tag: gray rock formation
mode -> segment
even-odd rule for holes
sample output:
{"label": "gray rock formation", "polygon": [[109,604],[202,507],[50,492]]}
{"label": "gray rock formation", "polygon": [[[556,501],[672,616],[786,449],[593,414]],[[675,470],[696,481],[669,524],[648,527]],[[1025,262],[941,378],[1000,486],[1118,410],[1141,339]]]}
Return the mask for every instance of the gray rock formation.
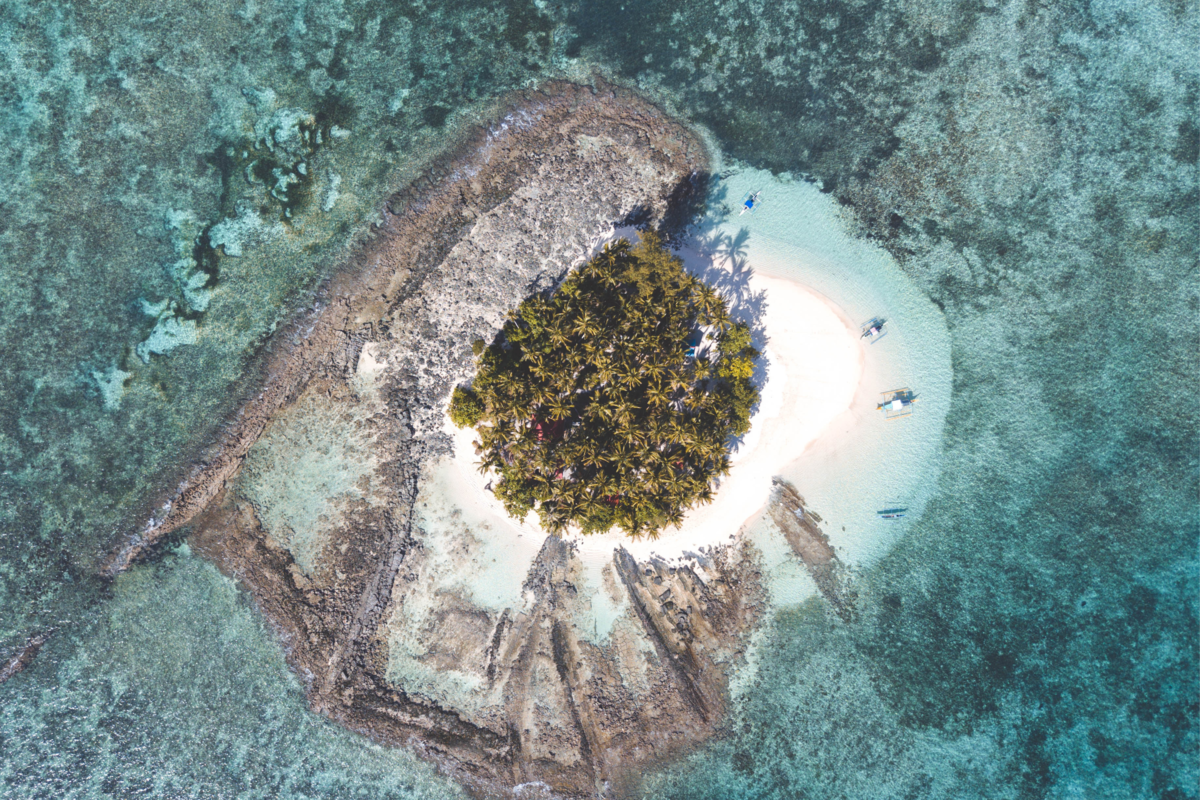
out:
{"label": "gray rock formation", "polygon": [[0,684],[2,684],[25,669],[38,654],[49,635],[49,632],[41,632],[28,638],[18,651],[0,665]]}
{"label": "gray rock formation", "polygon": [[690,132],[644,101],[613,89],[559,84],[520,99],[509,114],[388,204],[383,223],[323,291],[313,309],[276,337],[261,391],[229,422],[224,442],[142,532],[114,550],[105,570],[114,575],[152,541],[190,524],[192,546],[244,583],[281,636],[314,709],[384,742],[413,747],[488,797],[522,785],[569,797],[622,796],[635,788],[639,765],[688,751],[718,729],[727,706],[728,680],[762,608],[759,578],[750,548],[732,546],[682,564],[641,563],[620,549],[604,569],[606,593],[619,610],[605,637],[586,630],[594,592],[570,543],[548,538],[525,573],[520,601],[501,607],[476,601],[462,586],[475,547],[488,531],[434,529],[418,512],[433,488],[433,468],[451,453],[442,420],[450,390],[472,372],[471,342],[496,336],[508,311],[532,293],[553,287],[611,225],[632,215],[662,221],[702,192],[705,151]]}

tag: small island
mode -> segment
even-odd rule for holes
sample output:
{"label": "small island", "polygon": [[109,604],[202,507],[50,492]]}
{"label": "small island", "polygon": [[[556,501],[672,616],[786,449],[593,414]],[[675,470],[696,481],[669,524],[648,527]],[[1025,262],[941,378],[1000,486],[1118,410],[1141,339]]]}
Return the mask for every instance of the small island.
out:
{"label": "small island", "polygon": [[471,388],[456,387],[450,403],[450,419],[460,427],[477,427],[482,470],[497,473],[494,491],[510,515],[519,520],[535,509],[545,530],[559,534],[576,525],[583,534],[603,533],[616,526],[633,537],[654,536],[666,525],[679,525],[687,508],[712,500],[715,480],[728,473],[730,443],[747,432],[760,392],[750,381],[758,351],[751,346],[749,325],[731,320],[725,300],[711,287],[687,272],[654,232],[645,232],[636,246],[619,238],[568,277],[553,295],[538,294],[521,303],[490,347],[477,340],[478,372]]}
{"label": "small island", "polygon": [[[559,83],[510,99],[490,125],[469,132],[427,173],[386,201],[377,225],[263,354],[262,379],[185,482],[154,503],[148,520],[114,545],[103,571],[114,576],[156,543],[176,534],[242,584],[275,630],[313,709],[384,744],[412,748],[481,797],[516,796],[530,786],[563,798],[636,797],[645,766],[688,754],[726,725],[733,678],[769,606],[760,551],[737,535],[750,512],[771,505],[788,524],[788,542],[849,615],[851,595],[840,590],[838,567],[812,514],[796,529],[801,496],[770,488],[779,469],[847,409],[861,373],[858,337],[820,297],[789,281],[757,276],[743,294],[710,288],[725,271],[708,255],[663,247],[705,200],[709,164],[702,140],[653,105],[617,87]],[[641,243],[617,242],[596,254],[596,244],[637,223]],[[476,469],[480,460],[512,482],[491,493]],[[455,394],[453,417],[471,428],[450,430],[446,403]],[[534,510],[543,518],[535,527],[509,517]],[[772,352],[759,359],[754,348],[770,335]]]}

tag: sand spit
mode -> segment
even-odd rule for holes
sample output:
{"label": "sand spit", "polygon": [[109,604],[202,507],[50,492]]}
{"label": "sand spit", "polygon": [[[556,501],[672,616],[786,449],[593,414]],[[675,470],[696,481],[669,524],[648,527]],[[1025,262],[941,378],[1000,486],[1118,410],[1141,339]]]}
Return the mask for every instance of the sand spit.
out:
{"label": "sand spit", "polygon": [[[311,707],[382,742],[416,748],[484,797],[535,784],[562,797],[624,796],[634,789],[642,765],[688,751],[717,730],[727,708],[729,678],[764,607],[754,548],[728,545],[671,565],[617,549],[597,568],[586,567],[573,545],[554,538],[540,542],[531,560],[513,564],[501,553],[488,560],[489,577],[516,585],[514,592],[490,592],[469,555],[489,545],[488,527],[438,504],[440,469],[453,447],[442,425],[449,390],[471,374],[471,340],[495,336],[508,310],[534,291],[552,288],[613,225],[632,217],[660,222],[686,217],[703,194],[707,160],[698,138],[645,101],[613,88],[558,84],[513,99],[511,110],[386,205],[383,223],[321,292],[313,309],[275,337],[261,389],[228,423],[226,438],[136,536],[115,547],[104,570],[115,575],[160,537],[187,525],[193,547],[246,585],[284,642],[290,664],[305,683]],[[596,636],[596,598],[605,602],[604,637]]]}

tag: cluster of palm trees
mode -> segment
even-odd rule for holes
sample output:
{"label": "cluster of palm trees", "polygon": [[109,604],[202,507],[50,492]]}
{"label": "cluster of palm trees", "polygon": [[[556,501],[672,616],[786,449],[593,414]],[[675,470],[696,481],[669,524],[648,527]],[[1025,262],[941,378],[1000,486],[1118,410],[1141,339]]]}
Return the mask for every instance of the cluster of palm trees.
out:
{"label": "cluster of palm trees", "polygon": [[[510,317],[497,341],[481,353],[473,388],[457,390],[450,409],[457,423],[477,426],[482,470],[495,470],[500,475],[494,489],[511,515],[521,518],[536,507],[544,528],[556,534],[576,525],[586,534],[618,527],[633,536],[654,535],[666,525],[678,524],[688,507],[711,500],[715,479],[729,471],[729,440],[748,431],[751,408],[758,402],[758,393],[748,379],[755,356],[745,324],[731,322],[725,303],[716,291],[688,273],[653,234],[645,234],[637,247],[619,239],[570,276],[553,296],[528,298]],[[716,344],[698,352],[695,346],[702,333]]]}

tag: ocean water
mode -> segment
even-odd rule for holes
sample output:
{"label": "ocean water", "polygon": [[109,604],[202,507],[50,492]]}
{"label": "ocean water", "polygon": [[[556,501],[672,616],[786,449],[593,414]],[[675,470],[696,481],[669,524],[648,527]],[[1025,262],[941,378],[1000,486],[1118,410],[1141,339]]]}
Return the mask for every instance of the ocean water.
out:
{"label": "ocean water", "polygon": [[248,452],[236,481],[236,491],[254,506],[264,529],[289,552],[304,574],[311,576],[330,529],[343,523],[345,505],[360,500],[372,505],[381,503],[369,480],[379,461],[374,437],[367,430],[366,412],[357,407],[350,411],[333,408],[308,393],[277,417]]}
{"label": "ocean water", "polygon": [[[1180,0],[833,2],[281,2],[0,3],[0,180],[0,658],[42,633],[47,643],[26,670],[0,686],[0,797],[455,797],[460,790],[406,753],[382,750],[308,712],[276,639],[238,588],[174,540],[113,584],[93,577],[103,546],[179,478],[255,379],[256,354],[367,227],[381,199],[409,179],[503,91],[598,70],[703,125],[725,158],[711,223],[749,181],[769,186],[746,247],[772,261],[817,245],[885,250],[939,326],[950,364],[941,422],[910,447],[922,448],[919,509],[856,565],[859,618],[846,625],[814,598],[777,611],[723,738],[682,764],[665,764],[647,777],[646,796],[668,798],[1185,798],[1198,796],[1198,649],[1197,290],[1200,11]],[[770,214],[798,191],[819,193],[845,229],[837,241],[793,218],[781,239]]]}
{"label": "ocean water", "polygon": [[117,578],[98,613],[68,630],[71,648],[55,650],[37,679],[16,678],[35,685],[7,688],[0,728],[4,759],[0,763],[0,782],[5,797],[206,797],[400,797],[459,798],[465,796],[409,753],[377,746],[306,710],[300,683],[284,663],[282,652],[261,617],[245,602],[236,586],[182,545],[155,563]]}

